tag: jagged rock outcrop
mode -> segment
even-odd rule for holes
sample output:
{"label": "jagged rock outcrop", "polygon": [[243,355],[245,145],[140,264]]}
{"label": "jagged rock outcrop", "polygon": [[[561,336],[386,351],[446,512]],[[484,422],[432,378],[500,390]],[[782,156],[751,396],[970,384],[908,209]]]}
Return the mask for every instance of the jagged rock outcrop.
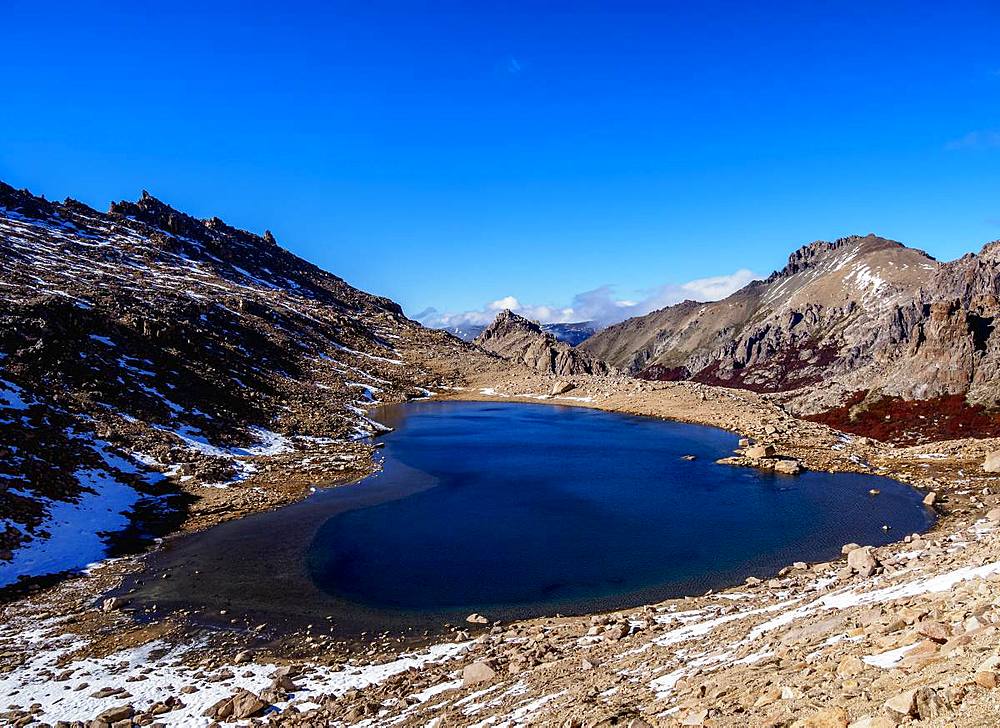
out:
{"label": "jagged rock outcrop", "polygon": [[607,328],[584,342],[579,348],[643,378],[674,380],[687,379],[781,395],[799,413],[819,414],[858,394],[869,403],[891,396],[904,401],[959,397],[988,409],[1000,406],[1000,336],[994,335],[1000,300],[1000,242],[953,262],[941,264],[921,251],[872,235],[808,244],[791,255],[786,266],[762,281],[755,281],[724,300],[707,303],[688,301]]}
{"label": "jagged rock outcrop", "polygon": [[475,338],[474,343],[487,351],[524,364],[537,370],[562,376],[571,376],[577,374],[606,374],[611,370],[606,363],[595,357],[581,352],[542,329],[540,325],[506,309],[499,313],[494,321]]}

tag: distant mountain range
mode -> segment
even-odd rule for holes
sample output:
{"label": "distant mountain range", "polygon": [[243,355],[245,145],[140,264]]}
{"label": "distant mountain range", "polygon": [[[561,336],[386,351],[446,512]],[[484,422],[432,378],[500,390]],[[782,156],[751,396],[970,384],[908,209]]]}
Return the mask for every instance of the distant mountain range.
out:
{"label": "distant mountain range", "polygon": [[[595,322],[587,321],[583,322],[539,324],[541,331],[551,335],[557,340],[575,346],[581,343],[596,333],[598,329]],[[443,329],[464,341],[473,342],[487,327],[486,325],[466,324]]]}

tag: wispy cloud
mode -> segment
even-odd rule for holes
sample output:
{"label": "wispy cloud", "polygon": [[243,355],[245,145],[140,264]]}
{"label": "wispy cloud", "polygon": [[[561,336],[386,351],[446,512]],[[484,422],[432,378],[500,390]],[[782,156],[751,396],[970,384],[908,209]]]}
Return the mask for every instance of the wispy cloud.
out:
{"label": "wispy cloud", "polygon": [[642,292],[637,301],[617,295],[614,286],[607,285],[576,294],[566,305],[545,305],[522,303],[517,297],[510,295],[487,303],[478,310],[444,313],[430,307],[414,317],[424,324],[438,329],[466,325],[485,325],[491,322],[500,310],[509,309],[531,319],[546,323],[593,321],[602,326],[613,324],[630,317],[637,316],[689,299],[706,301],[724,298],[760,276],[747,269],[741,269],[729,274],[697,279],[679,284],[667,284]]}
{"label": "wispy cloud", "polygon": [[969,132],[961,137],[950,141],[946,143],[945,148],[951,151],[969,149],[981,149],[1000,148],[1000,131],[996,130],[978,130]]}

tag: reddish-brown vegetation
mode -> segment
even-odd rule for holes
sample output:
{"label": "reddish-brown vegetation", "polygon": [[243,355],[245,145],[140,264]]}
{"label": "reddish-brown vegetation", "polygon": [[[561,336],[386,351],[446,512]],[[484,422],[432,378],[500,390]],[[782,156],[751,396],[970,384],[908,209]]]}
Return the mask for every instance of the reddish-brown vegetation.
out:
{"label": "reddish-brown vegetation", "polygon": [[806,418],[847,432],[904,445],[933,441],[971,437],[1000,437],[1000,411],[986,409],[979,405],[970,405],[962,395],[952,395],[926,400],[904,400],[898,397],[883,397],[866,401],[867,391],[854,392],[842,406]]}

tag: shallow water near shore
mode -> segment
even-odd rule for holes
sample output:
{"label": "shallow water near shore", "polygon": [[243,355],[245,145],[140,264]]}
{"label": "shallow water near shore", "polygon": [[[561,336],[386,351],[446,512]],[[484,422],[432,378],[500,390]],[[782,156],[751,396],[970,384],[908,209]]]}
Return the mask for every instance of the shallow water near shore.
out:
{"label": "shallow water near shore", "polygon": [[893,480],[872,476],[810,472],[791,477],[714,463],[737,446],[737,436],[718,429],[579,408],[503,403],[430,401],[383,408],[375,416],[396,429],[384,437],[383,471],[355,484],[317,493],[299,504],[232,522],[172,543],[150,561],[156,569],[170,569],[172,579],[145,581],[136,598],[165,607],[198,606],[207,612],[252,613],[257,618],[293,624],[328,618],[343,631],[418,629],[460,622],[472,611],[503,620],[627,607],[740,583],[749,575],[764,577],[793,562],[835,559],[846,542],[880,545],[928,528],[934,520],[918,492]]}

